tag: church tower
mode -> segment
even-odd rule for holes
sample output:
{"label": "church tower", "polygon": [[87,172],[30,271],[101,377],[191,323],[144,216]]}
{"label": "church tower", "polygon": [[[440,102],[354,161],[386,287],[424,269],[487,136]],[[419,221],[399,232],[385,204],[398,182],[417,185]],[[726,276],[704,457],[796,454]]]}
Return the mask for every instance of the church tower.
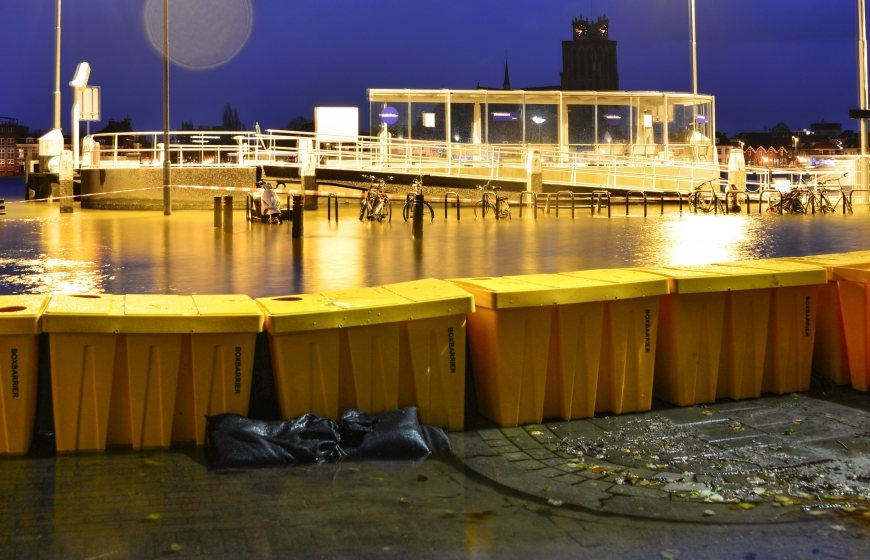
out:
{"label": "church tower", "polygon": [[609,20],[605,17],[599,17],[595,22],[582,18],[573,19],[572,24],[573,39],[562,43],[563,68],[561,74],[561,90],[580,90],[613,91],[619,89],[618,79],[616,41],[609,40]]}

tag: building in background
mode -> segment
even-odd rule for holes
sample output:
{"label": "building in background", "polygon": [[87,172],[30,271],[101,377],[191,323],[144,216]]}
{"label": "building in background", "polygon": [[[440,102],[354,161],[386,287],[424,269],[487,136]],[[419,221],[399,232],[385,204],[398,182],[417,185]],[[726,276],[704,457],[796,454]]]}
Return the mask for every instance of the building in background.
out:
{"label": "building in background", "polygon": [[603,16],[594,21],[583,18],[577,18],[572,21],[573,39],[562,42],[562,58],[561,87],[562,91],[615,91],[619,89],[617,62],[617,43],[609,38],[609,19]]}
{"label": "building in background", "polygon": [[20,171],[18,148],[19,138],[26,135],[27,131],[26,127],[19,125],[17,119],[0,116],[0,175],[17,175]]}

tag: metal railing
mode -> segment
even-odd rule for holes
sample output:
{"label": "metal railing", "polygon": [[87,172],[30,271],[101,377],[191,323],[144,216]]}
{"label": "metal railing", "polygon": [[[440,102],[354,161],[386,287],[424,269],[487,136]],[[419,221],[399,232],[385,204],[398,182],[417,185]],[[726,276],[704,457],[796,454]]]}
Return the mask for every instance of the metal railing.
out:
{"label": "metal railing", "polygon": [[[178,131],[170,133],[168,146],[164,148],[162,132],[100,133],[88,136],[83,143],[81,168],[160,167],[167,156],[173,167],[277,166],[290,167],[310,166],[341,169],[439,175],[451,177],[526,182],[530,149],[534,149],[541,158],[543,182],[548,184],[592,187],[635,191],[690,192],[695,185],[730,175],[727,166],[683,156],[674,144],[665,151],[640,155],[629,151],[623,154],[600,153],[591,146],[570,146],[568,150],[557,147],[520,145],[464,144],[366,136],[325,140],[312,133],[272,129],[265,131]],[[739,187],[754,191],[804,183],[825,184],[836,181],[838,186],[855,187],[855,158],[845,157],[836,160],[835,169],[786,169],[745,167],[745,180],[738,179]]]}

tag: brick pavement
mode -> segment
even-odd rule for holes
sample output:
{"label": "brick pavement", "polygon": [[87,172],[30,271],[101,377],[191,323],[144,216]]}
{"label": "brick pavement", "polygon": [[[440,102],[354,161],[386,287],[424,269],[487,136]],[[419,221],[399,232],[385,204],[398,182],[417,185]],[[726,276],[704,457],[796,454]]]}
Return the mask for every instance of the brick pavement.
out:
{"label": "brick pavement", "polygon": [[[104,453],[56,456],[38,445],[28,457],[0,457],[0,558],[409,558],[857,558],[870,553],[870,522],[864,505],[849,506],[827,497],[829,508],[810,508],[810,499],[788,504],[757,480],[750,487],[766,489],[764,494],[741,496],[741,503],[705,502],[702,492],[732,497],[711,483],[723,477],[702,469],[747,448],[749,439],[723,438],[721,433],[750,434],[767,443],[766,468],[822,453],[828,474],[854,460],[866,459],[868,395],[847,391],[835,402],[810,395],[774,397],[704,407],[664,408],[647,413],[501,429],[485,426],[452,435],[455,457],[411,464],[394,462],[349,463],[279,469],[209,470],[201,449],[191,448],[136,452],[115,450]],[[661,454],[653,469],[648,465],[651,448],[638,445],[652,441],[650,425],[668,438],[676,436],[704,450],[716,452],[690,464],[692,477],[677,468],[678,456]],[[868,483],[866,469],[853,482]],[[771,442],[784,442],[775,454]]]}

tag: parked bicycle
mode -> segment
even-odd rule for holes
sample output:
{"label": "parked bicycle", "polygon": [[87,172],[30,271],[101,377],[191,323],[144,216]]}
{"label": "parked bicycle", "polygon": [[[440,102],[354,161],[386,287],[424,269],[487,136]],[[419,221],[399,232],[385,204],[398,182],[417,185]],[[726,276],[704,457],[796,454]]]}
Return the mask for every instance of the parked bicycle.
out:
{"label": "parked bicycle", "polygon": [[[713,187],[712,181],[708,180],[696,186],[689,195],[688,202],[690,207],[695,213],[700,212],[704,213],[717,212],[721,209],[724,214],[725,211],[724,202],[720,200]],[[705,189],[705,185],[710,187]]]}
{"label": "parked bicycle", "polygon": [[390,221],[392,212],[390,201],[385,189],[386,179],[377,177],[372,175],[362,175],[371,182],[368,190],[364,192],[360,202],[360,206],[359,221],[365,220],[381,222],[385,220]]}
{"label": "parked bicycle", "polygon": [[[416,203],[416,197],[423,194],[423,176],[419,175],[413,179],[411,187],[412,190],[406,194],[406,198],[402,213],[403,218],[406,223],[409,219],[413,219]],[[434,221],[435,214],[432,205],[423,199],[424,211],[424,216],[426,213],[427,208],[430,216],[430,221]]]}
{"label": "parked bicycle", "polygon": [[796,214],[807,214],[807,205],[809,189],[794,186],[790,188],[788,192],[783,192],[778,201],[769,205],[768,212],[781,214],[785,213]]}
{"label": "parked bicycle", "polygon": [[481,194],[481,198],[473,207],[475,218],[479,212],[484,219],[489,212],[494,214],[497,219],[511,219],[510,204],[509,197],[499,193],[500,187],[496,186],[490,187],[490,181],[477,187]]}

